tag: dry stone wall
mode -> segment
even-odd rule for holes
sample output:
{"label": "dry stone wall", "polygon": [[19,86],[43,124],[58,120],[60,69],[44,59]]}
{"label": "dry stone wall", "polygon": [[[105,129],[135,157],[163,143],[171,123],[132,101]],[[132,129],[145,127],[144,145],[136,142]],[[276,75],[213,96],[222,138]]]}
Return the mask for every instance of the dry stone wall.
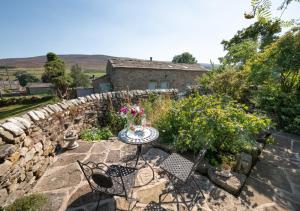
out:
{"label": "dry stone wall", "polygon": [[135,90],[128,92],[124,91],[96,94],[65,101],[34,110],[30,111],[22,116],[10,118],[0,125],[0,204],[1,206],[12,202],[20,196],[25,194],[35,185],[37,181],[43,174],[47,168],[53,161],[56,154],[63,150],[63,137],[66,130],[71,129],[79,131],[83,129],[95,126],[103,121],[105,113],[112,108],[117,109],[125,102],[130,99],[133,104],[141,99],[145,99],[154,94],[158,94],[169,95],[172,99],[176,99],[179,92],[175,89],[167,90],[155,90],[149,91]]}

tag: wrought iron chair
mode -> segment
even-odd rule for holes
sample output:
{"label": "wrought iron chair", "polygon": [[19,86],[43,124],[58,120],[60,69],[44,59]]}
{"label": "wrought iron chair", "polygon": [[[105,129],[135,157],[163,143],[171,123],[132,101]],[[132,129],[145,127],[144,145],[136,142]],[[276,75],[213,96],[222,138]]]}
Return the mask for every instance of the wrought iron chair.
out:
{"label": "wrought iron chair", "polygon": [[[195,204],[200,198],[198,192],[197,194],[191,202],[191,204],[189,207],[187,204],[184,197],[180,191],[183,188],[189,186],[191,181],[196,185],[196,187],[200,192],[203,198],[205,199],[203,192],[197,182],[195,181],[194,174],[197,168],[203,159],[207,150],[203,149],[204,150],[201,150],[196,158],[194,163],[187,159],[176,153],[172,153],[169,157],[164,160],[160,166],[164,171],[166,173],[173,188],[167,191],[160,194],[159,199],[160,203],[162,203],[162,195],[166,195],[172,192],[175,192],[178,196],[179,194],[181,198],[186,207],[190,210],[190,207],[194,205],[193,200]],[[179,201],[177,199],[177,207],[178,205]],[[164,203],[171,203],[169,202],[163,202]]]}
{"label": "wrought iron chair", "polygon": [[133,198],[129,198],[128,194],[130,190],[133,186],[135,181],[136,173],[136,168],[120,166],[121,165],[111,165],[109,166],[104,163],[95,163],[91,161],[87,162],[88,163],[83,163],[78,160],[78,163],[93,192],[99,193],[99,198],[96,209],[97,211],[101,200],[101,194],[105,194],[109,196],[119,196],[124,197],[128,200]]}

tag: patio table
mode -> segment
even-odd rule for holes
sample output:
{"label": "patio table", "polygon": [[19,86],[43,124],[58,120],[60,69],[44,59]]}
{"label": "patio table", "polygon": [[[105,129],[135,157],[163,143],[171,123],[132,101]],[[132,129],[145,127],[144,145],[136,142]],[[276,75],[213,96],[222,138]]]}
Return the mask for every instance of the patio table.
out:
{"label": "patio table", "polygon": [[158,130],[152,127],[148,127],[136,126],[135,130],[133,131],[129,129],[124,129],[119,132],[118,137],[119,140],[127,144],[134,145],[138,146],[137,147],[136,153],[134,159],[135,157],[135,166],[136,168],[139,161],[141,157],[144,162],[144,163],[150,167],[153,175],[151,180],[145,184],[141,185],[135,187],[143,186],[149,184],[154,178],[154,171],[150,164],[146,161],[142,154],[142,148],[143,144],[148,144],[154,141],[159,137],[159,133]]}

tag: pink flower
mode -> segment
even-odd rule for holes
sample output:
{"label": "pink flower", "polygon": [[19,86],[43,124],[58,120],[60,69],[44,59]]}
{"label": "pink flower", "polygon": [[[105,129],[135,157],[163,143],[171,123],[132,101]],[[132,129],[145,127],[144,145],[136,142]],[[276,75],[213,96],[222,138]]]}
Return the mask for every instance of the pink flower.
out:
{"label": "pink flower", "polygon": [[131,114],[134,116],[136,116],[137,112],[138,111],[134,108],[131,108]]}
{"label": "pink flower", "polygon": [[125,114],[129,111],[127,107],[122,107],[119,111],[120,113],[124,113]]}
{"label": "pink flower", "polygon": [[140,113],[140,115],[143,115],[144,113],[144,108],[141,108]]}

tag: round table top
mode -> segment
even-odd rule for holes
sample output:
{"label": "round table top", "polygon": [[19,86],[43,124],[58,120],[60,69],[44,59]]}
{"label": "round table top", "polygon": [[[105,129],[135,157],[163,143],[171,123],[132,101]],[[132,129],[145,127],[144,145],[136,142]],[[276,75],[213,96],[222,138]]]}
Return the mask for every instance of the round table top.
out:
{"label": "round table top", "polygon": [[156,140],[159,136],[159,134],[158,130],[152,127],[144,127],[144,129],[143,130],[142,126],[137,126],[135,130],[135,131],[130,130],[126,129],[121,130],[118,135],[119,140],[127,144],[139,145],[149,143]]}

